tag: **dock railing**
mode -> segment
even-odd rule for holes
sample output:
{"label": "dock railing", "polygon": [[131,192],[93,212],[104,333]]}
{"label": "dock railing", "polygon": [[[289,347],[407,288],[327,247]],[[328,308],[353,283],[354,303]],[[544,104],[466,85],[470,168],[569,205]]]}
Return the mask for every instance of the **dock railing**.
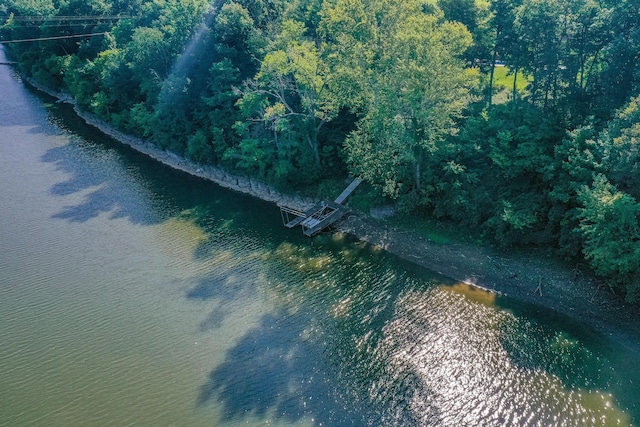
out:
{"label": "dock railing", "polygon": [[283,222],[286,228],[292,228],[298,225],[302,225],[303,233],[308,236],[312,236],[320,232],[337,221],[351,210],[343,204],[363,180],[359,178],[355,178],[342,192],[333,202],[327,201],[321,201],[305,212],[285,206],[279,205]]}
{"label": "dock railing", "polygon": [[[283,223],[287,228],[293,228],[301,222],[306,218],[306,213],[286,206],[279,205],[280,210]],[[291,218],[290,215],[294,215],[294,218]]]}

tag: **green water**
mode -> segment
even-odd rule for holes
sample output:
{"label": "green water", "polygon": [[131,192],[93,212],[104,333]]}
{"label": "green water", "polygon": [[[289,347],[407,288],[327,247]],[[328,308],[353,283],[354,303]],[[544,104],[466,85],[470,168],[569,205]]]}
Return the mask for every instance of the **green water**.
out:
{"label": "green water", "polygon": [[629,426],[640,419],[638,354],[558,314],[474,289],[421,269],[347,237],[327,235],[309,239],[282,226],[278,208],[164,167],[82,125],[68,109],[27,91],[6,67],[0,69],[0,358],[0,426],[233,426],[238,425],[413,426]]}

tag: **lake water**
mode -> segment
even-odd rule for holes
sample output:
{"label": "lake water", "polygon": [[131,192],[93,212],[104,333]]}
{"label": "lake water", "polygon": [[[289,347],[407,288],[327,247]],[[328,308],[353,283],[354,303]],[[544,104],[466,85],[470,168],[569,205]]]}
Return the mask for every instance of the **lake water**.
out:
{"label": "lake water", "polygon": [[625,426],[640,422],[640,358],[636,353],[559,314],[470,288],[344,236],[325,235],[310,239],[283,227],[277,207],[170,169],[119,144],[84,125],[69,109],[26,89],[8,66],[0,66],[0,375],[0,426],[224,426],[247,425],[304,426]]}

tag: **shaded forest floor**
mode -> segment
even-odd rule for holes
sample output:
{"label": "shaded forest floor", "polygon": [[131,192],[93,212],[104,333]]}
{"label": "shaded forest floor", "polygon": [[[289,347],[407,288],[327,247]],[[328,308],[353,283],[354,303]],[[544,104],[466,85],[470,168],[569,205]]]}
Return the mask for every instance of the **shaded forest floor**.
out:
{"label": "shaded forest floor", "polygon": [[[489,291],[554,310],[583,322],[598,331],[613,338],[634,351],[640,353],[640,305],[627,304],[623,299],[612,294],[607,286],[589,274],[566,264],[555,258],[521,250],[506,252],[497,250],[487,246],[462,241],[444,242],[433,240],[422,233],[356,212],[337,224],[337,231],[352,235],[360,240],[381,248],[399,257],[458,281],[474,285]],[[80,111],[76,107],[76,112],[89,124],[117,140],[169,166],[212,181],[224,187],[251,195],[264,200],[303,210],[313,205],[316,201],[294,195],[280,193],[265,185],[249,178],[232,175],[216,167],[199,165],[167,152],[148,142],[122,133],[90,114]],[[33,87],[72,105],[74,101],[64,94],[52,92],[29,79],[24,79]]]}

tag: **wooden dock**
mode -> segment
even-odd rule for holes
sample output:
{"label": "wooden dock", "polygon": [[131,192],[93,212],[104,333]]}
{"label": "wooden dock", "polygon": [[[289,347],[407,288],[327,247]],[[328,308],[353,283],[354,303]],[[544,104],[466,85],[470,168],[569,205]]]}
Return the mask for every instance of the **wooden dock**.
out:
{"label": "wooden dock", "polygon": [[351,210],[342,204],[344,203],[355,189],[362,181],[360,178],[356,178],[333,202],[329,201],[321,201],[306,211],[300,211],[284,206],[279,206],[284,225],[288,228],[292,228],[301,225],[304,235],[311,237],[319,233],[340,219]]}

